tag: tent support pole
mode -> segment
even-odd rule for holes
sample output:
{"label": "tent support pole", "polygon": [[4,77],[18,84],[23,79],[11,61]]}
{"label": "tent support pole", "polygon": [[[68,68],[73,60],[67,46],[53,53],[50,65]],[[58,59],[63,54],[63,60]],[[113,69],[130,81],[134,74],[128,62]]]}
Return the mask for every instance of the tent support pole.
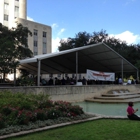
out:
{"label": "tent support pole", "polygon": [[78,52],[76,50],[76,84],[77,86],[78,78],[77,79],[78,72]]}
{"label": "tent support pole", "polygon": [[137,79],[139,82],[139,70],[137,70]]}
{"label": "tent support pole", "polygon": [[38,64],[38,69],[37,82],[37,86],[40,86],[40,73],[41,65],[40,60],[37,60]]}
{"label": "tent support pole", "polygon": [[14,86],[16,86],[16,68],[14,68]]}
{"label": "tent support pole", "polygon": [[123,81],[123,58],[122,60],[122,83]]}

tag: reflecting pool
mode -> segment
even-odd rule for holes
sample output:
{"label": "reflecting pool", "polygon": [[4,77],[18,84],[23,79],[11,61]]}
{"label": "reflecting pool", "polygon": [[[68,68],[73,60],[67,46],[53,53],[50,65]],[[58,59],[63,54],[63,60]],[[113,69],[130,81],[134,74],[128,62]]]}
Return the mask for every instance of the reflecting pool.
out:
{"label": "reflecting pool", "polygon": [[[112,103],[101,103],[85,102],[77,102],[79,103],[75,103],[73,104],[78,105],[83,108],[84,112],[88,112],[96,114],[99,114],[111,116],[126,116],[127,114],[126,110],[128,105],[127,103],[116,103],[118,104]],[[138,108],[139,110],[139,111],[135,114],[140,115],[140,107],[140,103],[134,103],[133,109],[134,107],[134,109]]]}

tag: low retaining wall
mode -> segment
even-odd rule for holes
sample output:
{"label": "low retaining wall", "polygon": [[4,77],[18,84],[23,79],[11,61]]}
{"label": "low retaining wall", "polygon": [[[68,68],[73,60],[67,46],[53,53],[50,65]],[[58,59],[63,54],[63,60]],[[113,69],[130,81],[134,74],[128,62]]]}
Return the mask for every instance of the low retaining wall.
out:
{"label": "low retaining wall", "polygon": [[76,102],[83,101],[87,98],[91,98],[95,96],[100,95],[104,93],[106,93],[111,90],[119,90],[123,89],[126,90],[126,89],[130,91],[131,92],[140,91],[140,86],[139,84],[137,85],[94,85],[76,86],[72,86],[68,85],[62,86],[49,86],[29,87],[0,87],[0,91],[7,90],[13,92],[11,93],[16,93],[18,92],[28,94],[32,93],[37,94],[41,93],[48,94],[49,94],[52,100],[62,100],[72,102]]}

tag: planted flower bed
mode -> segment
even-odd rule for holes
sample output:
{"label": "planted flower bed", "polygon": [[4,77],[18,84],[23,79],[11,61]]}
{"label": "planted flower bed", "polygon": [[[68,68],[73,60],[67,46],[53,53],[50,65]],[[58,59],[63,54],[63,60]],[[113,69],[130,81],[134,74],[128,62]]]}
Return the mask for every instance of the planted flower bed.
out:
{"label": "planted flower bed", "polygon": [[70,121],[75,120],[82,119],[86,117],[87,118],[88,116],[84,114],[83,110],[80,106],[74,105],[68,102],[62,101],[54,101],[50,100],[48,95],[42,94],[37,95],[33,94],[25,94],[17,93],[13,94],[7,91],[8,92],[0,92],[0,135],[9,134],[9,133],[18,132],[24,130],[34,129],[40,127],[44,127],[44,126],[56,124]]}

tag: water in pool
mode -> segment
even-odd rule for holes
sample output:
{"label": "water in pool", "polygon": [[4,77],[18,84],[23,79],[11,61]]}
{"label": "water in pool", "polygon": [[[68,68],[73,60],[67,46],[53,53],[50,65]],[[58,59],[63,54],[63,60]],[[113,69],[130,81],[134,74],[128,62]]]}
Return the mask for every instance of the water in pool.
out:
{"label": "water in pool", "polygon": [[[113,104],[109,103],[111,104],[107,103],[101,103],[85,102],[77,102],[79,103],[75,103],[73,104],[78,105],[83,108],[84,112],[88,112],[96,114],[99,114],[111,116],[126,116],[127,114],[126,110],[128,105],[127,103],[116,103],[118,104],[112,103]],[[133,109],[134,107],[134,109],[138,108],[139,110],[139,111],[135,114],[140,115],[140,107],[140,103],[134,103]]]}

